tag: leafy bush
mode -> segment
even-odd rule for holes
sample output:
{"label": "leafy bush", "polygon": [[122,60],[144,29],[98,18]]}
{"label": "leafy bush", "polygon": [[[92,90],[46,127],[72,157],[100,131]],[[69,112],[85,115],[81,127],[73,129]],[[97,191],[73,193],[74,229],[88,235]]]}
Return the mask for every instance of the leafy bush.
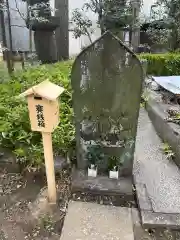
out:
{"label": "leafy bush", "polygon": [[51,65],[44,65],[39,67],[27,69],[27,71],[15,73],[10,80],[0,84],[0,143],[1,147],[7,148],[13,151],[16,155],[18,160],[24,165],[39,166],[43,163],[43,153],[41,137],[40,133],[31,131],[26,100],[17,98],[18,95],[30,87],[44,80],[48,79],[53,82],[64,87],[65,91],[61,97],[60,116],[60,123],[59,125],[53,134],[53,146],[55,154],[66,154],[71,149],[74,138],[74,127],[72,123],[73,110],[72,109],[72,102],[71,89],[69,77],[72,63],[72,61],[68,61]]}
{"label": "leafy bush", "polygon": [[145,59],[148,61],[147,74],[151,75],[160,76],[161,76],[180,75],[180,54],[178,53],[167,53],[163,54],[141,54],[140,57],[141,59]]}

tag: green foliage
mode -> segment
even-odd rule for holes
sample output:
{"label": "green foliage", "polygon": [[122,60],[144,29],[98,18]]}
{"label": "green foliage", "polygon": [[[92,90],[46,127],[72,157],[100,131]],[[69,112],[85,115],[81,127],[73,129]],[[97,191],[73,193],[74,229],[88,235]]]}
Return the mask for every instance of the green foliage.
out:
{"label": "green foliage", "polygon": [[[92,43],[91,36],[94,31],[93,27],[92,26],[92,20],[87,17],[90,11],[91,12],[93,13],[93,15],[97,15],[97,27],[100,27],[101,31],[103,34],[106,30],[110,30],[117,34],[123,29],[121,28],[129,27],[138,23],[138,19],[134,19],[132,12],[132,2],[128,0],[124,1],[125,0],[89,0],[84,3],[82,10],[78,9],[75,9],[72,14],[72,17],[71,22],[73,23],[74,27],[72,28],[75,38],[78,38],[85,34],[89,39]],[[85,14],[88,13],[87,15]]]}
{"label": "green foliage", "polygon": [[151,11],[151,16],[148,22],[151,23],[147,32],[146,32],[149,36],[153,43],[163,46],[171,50],[172,51],[174,51],[180,47],[180,27],[179,23],[180,9],[180,1],[178,0],[156,0],[152,6]]}
{"label": "green foliage", "polygon": [[178,0],[157,0],[156,3],[163,11],[164,13],[160,15],[163,16],[163,21],[167,24],[166,29],[167,27],[170,31],[170,33],[168,37],[169,43],[171,49],[174,50],[178,49],[180,45],[180,27],[179,23],[180,9],[180,1]]}
{"label": "green foliage", "polygon": [[87,157],[89,164],[93,165],[97,165],[96,166],[101,162],[103,161],[105,155],[104,154],[102,151],[102,149],[100,145],[90,145],[89,147],[88,145],[87,152]]}
{"label": "green foliage", "polygon": [[69,78],[72,61],[68,61],[66,62],[59,63],[52,65],[45,65],[34,68],[29,68],[27,71],[15,73],[10,80],[0,84],[0,145],[13,151],[16,155],[18,161],[25,165],[40,166],[43,162],[43,151],[42,147],[41,134],[36,132],[31,132],[30,126],[27,105],[26,100],[18,98],[18,95],[32,86],[42,81],[47,79],[65,88],[65,91],[61,97],[60,116],[60,123],[59,125],[53,134],[53,146],[55,154],[62,154],[66,155],[73,143],[74,137],[74,127],[72,123],[73,112],[72,105],[71,88]]}
{"label": "green foliage", "polygon": [[145,107],[145,106],[149,99],[149,93],[146,91],[145,90],[141,96],[141,107]]}
{"label": "green foliage", "polygon": [[180,75],[180,53],[167,53],[163,54],[144,54],[140,55],[141,60],[142,59],[146,59],[148,61],[147,74],[151,75],[160,76],[161,76]]}
{"label": "green foliage", "polygon": [[122,166],[123,163],[120,156],[118,157],[114,156],[110,156],[112,157],[109,157],[108,162],[108,169],[111,170],[116,170],[117,171],[119,166]]}
{"label": "green foliage", "polygon": [[158,29],[151,27],[145,32],[147,33],[149,38],[151,39],[152,43],[156,45],[157,47],[158,45],[167,49],[169,48],[169,40],[170,30],[168,29],[159,29],[158,27]]}
{"label": "green foliage", "polygon": [[168,143],[164,143],[163,146],[163,150],[168,159],[170,159],[174,158],[175,155]]}
{"label": "green foliage", "polygon": [[104,0],[103,11],[104,13],[103,20],[105,28],[106,29],[119,29],[130,26],[131,25],[133,21],[132,8],[130,1],[118,0]]}
{"label": "green foliage", "polygon": [[92,39],[91,37],[94,32],[93,26],[92,25],[92,21],[85,15],[83,10],[79,9],[75,9],[72,13],[71,24],[72,25],[71,30],[72,31],[75,38],[76,39],[77,39],[84,35],[85,37],[86,35],[91,43],[92,43]]}
{"label": "green foliage", "polygon": [[168,118],[166,119],[168,122],[172,122],[176,124],[180,125],[180,112],[176,110],[172,109],[168,109],[167,111],[168,115]]}

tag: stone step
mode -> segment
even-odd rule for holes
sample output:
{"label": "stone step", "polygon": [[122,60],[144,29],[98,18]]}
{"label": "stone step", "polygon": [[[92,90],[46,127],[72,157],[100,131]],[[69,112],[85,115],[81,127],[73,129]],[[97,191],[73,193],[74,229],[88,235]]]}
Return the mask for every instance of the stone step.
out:
{"label": "stone step", "polygon": [[132,186],[132,178],[124,178],[122,177],[117,180],[113,179],[111,179],[107,176],[103,176],[99,175],[96,177],[88,177],[87,172],[88,171],[78,170],[74,169],[72,176],[72,184],[71,188],[72,192],[73,200],[88,201],[98,202],[98,203],[103,201],[103,204],[112,204],[115,206],[127,207],[134,206],[135,204],[135,197],[134,192]]}
{"label": "stone step", "polygon": [[137,135],[135,156],[134,173],[134,177],[136,188],[137,195],[141,216],[142,224],[146,227],[167,227],[176,229],[180,229],[180,170],[173,161],[169,160],[164,154],[162,150],[163,145],[160,139],[156,133],[154,128],[148,116],[147,112],[143,109],[141,109],[140,113],[138,130]]}
{"label": "stone step", "polygon": [[81,240],[79,239],[88,240],[102,240],[106,239],[127,240],[134,240],[133,228],[133,224],[131,214],[131,209],[127,208],[108,206],[101,205],[93,203],[89,203],[77,202],[70,201],[67,214],[65,218],[64,226],[62,231],[61,240]]}

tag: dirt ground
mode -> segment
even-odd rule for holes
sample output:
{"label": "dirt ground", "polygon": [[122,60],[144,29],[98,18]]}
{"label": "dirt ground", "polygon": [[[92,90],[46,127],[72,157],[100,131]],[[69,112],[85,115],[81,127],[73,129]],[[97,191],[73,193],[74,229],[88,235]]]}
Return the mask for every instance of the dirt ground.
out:
{"label": "dirt ground", "polygon": [[[12,174],[0,169],[0,240],[60,240],[61,231],[63,226],[64,220],[66,213],[70,196],[70,190],[71,180],[69,172],[65,170],[56,177],[58,199],[57,205],[49,205],[47,199],[47,193],[45,176],[28,174],[29,175]],[[171,231],[167,229],[162,230],[154,229],[143,229],[140,223],[139,217],[138,216],[134,222],[134,234],[135,240],[180,240],[180,231]],[[106,199],[97,197],[96,199],[92,199],[85,193],[81,195],[73,195],[72,198],[77,201],[89,201],[96,202],[100,204],[109,204],[110,199]]]}
{"label": "dirt ground", "polygon": [[57,181],[58,203],[56,206],[51,206],[48,204],[47,197],[45,177],[39,175],[35,176],[35,175],[22,176],[19,174],[10,174],[6,172],[1,170],[0,173],[0,240],[25,240],[23,239],[32,240],[37,240],[44,239],[53,240],[60,239],[60,236],[64,218],[67,208],[68,200],[70,193],[69,187],[70,183],[70,179],[68,173],[64,170],[61,175],[57,176],[56,183]]}

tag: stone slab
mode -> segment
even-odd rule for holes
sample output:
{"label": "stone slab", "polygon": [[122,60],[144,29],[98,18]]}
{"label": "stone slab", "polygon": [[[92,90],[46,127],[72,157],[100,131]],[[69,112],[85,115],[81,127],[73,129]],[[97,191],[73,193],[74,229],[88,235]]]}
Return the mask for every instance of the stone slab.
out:
{"label": "stone slab", "polygon": [[165,228],[176,229],[180,229],[180,214],[172,214],[154,213],[156,212],[142,210],[141,213],[141,217],[143,225],[146,228]]}
{"label": "stone slab", "polygon": [[77,191],[89,192],[97,194],[112,195],[123,195],[132,196],[133,198],[132,179],[130,178],[119,178],[118,180],[112,179],[111,179],[107,176],[97,176],[96,178],[88,177],[86,171],[80,170],[74,170],[72,178],[72,192],[79,192]]}
{"label": "stone slab", "polygon": [[67,215],[66,215],[61,237],[60,240],[106,240],[104,239],[111,240],[134,240],[133,229],[133,225],[131,215],[131,209],[127,208],[109,206],[105,206],[92,203],[74,202],[72,200],[69,204]]}
{"label": "stone slab", "polygon": [[154,93],[151,93],[151,99],[147,102],[146,107],[146,109],[151,120],[158,134],[163,141],[169,143],[169,144],[172,148],[173,152],[175,153],[176,157],[174,160],[176,164],[180,167],[180,126],[176,124],[169,122],[168,123],[165,119],[169,116],[168,115],[166,112],[169,107],[169,105],[163,103],[158,101]]}
{"label": "stone slab", "polygon": [[[180,214],[174,214],[158,213],[154,212],[145,186],[144,184],[137,183],[136,186],[136,190],[139,208],[140,210],[141,219],[143,227],[146,228],[164,228],[179,229],[180,227]],[[135,234],[137,232],[138,236],[142,230],[137,226],[135,226],[135,231],[134,229]],[[135,216],[137,221],[137,213],[134,212],[137,210],[132,210],[133,221],[136,221],[134,220]]]}
{"label": "stone slab", "polygon": [[152,205],[153,211],[157,213],[168,214],[180,214],[180,171],[173,161],[169,161],[163,153],[161,149],[162,149],[162,143],[160,139],[157,135],[153,126],[148,116],[147,112],[143,109],[141,109],[140,114],[138,130],[137,134],[136,147],[135,158],[136,160],[134,168],[134,174],[136,183],[140,183],[145,184]]}
{"label": "stone slab", "polygon": [[141,221],[138,210],[133,208],[132,211],[132,215],[134,234],[134,240],[179,240],[180,238],[180,234],[178,230],[174,229],[167,229],[166,227],[162,228],[162,224],[158,229],[156,224],[156,228],[154,229],[152,229],[152,225],[144,227],[143,225],[142,227]]}

